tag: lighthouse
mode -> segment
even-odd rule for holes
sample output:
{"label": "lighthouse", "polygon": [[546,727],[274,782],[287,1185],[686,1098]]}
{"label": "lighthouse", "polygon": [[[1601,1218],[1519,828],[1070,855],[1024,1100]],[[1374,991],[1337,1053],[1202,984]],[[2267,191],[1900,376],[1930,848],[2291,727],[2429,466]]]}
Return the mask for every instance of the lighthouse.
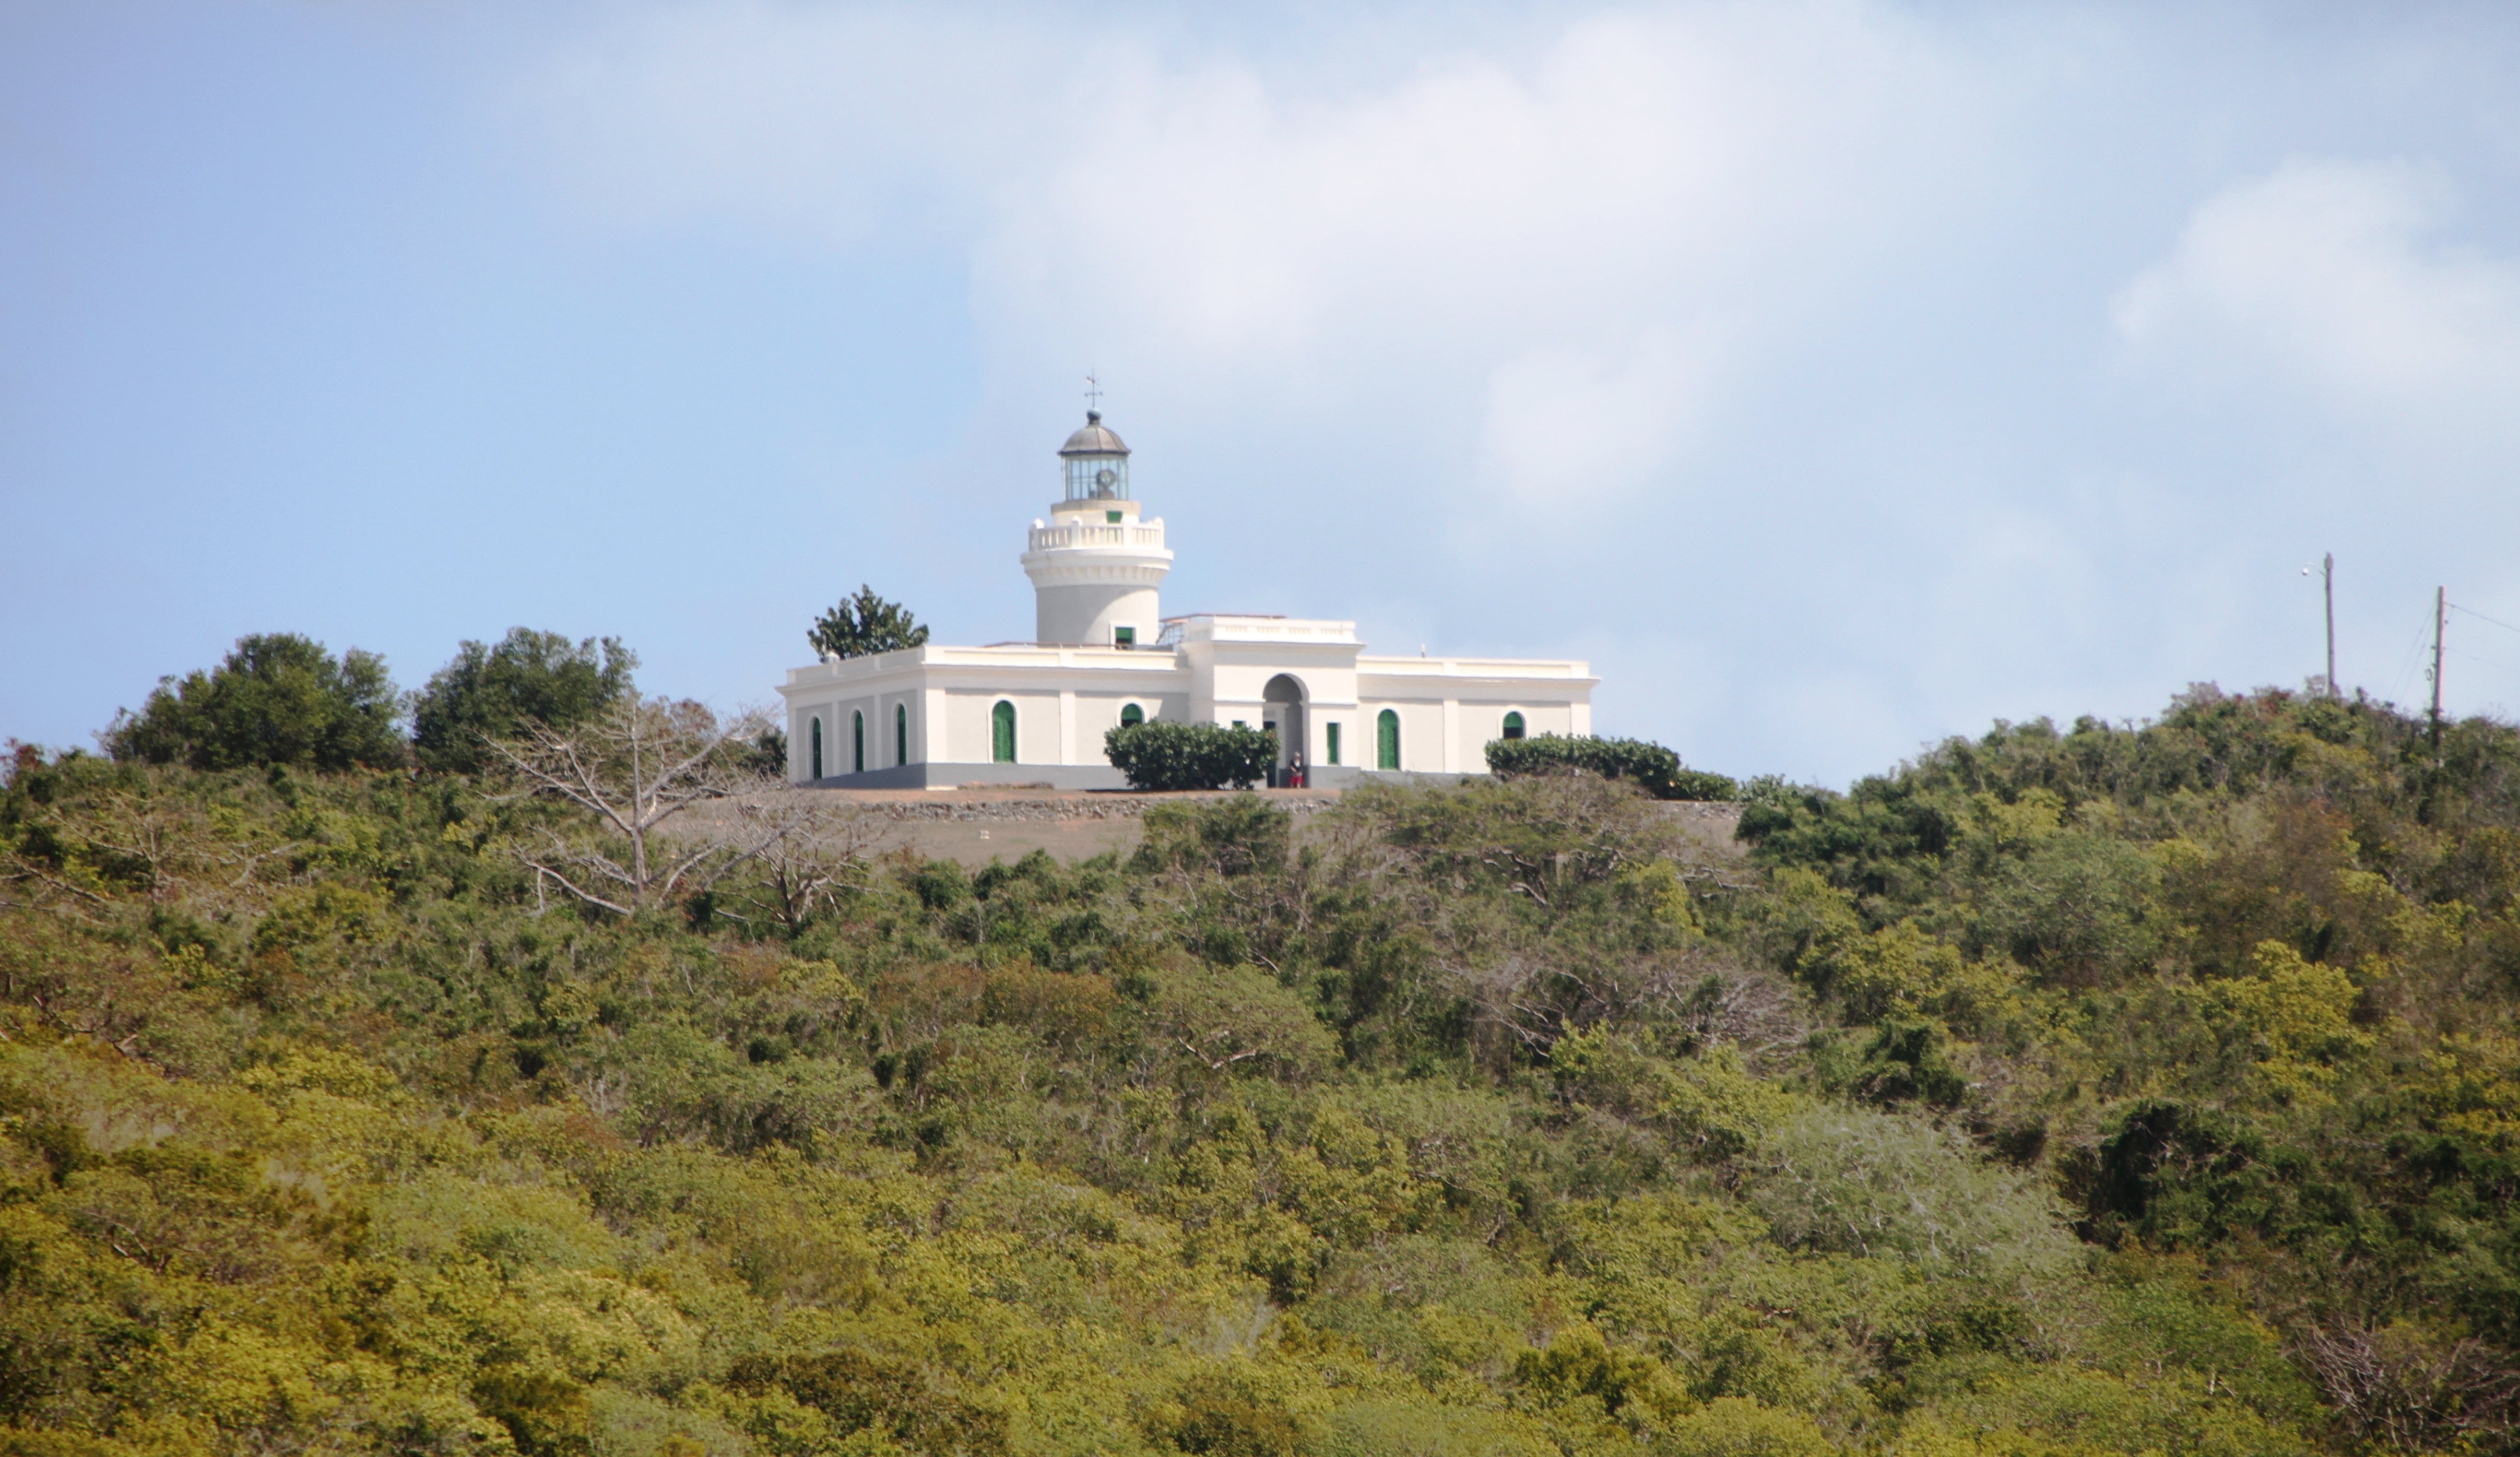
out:
{"label": "lighthouse", "polygon": [[1172,564],[1162,518],[1143,519],[1129,481],[1129,447],[1102,422],[1099,411],[1088,411],[1086,425],[1072,433],[1058,451],[1063,497],[1052,506],[1049,520],[1033,522],[1021,564],[1036,590],[1036,644],[1129,648],[1152,645],[1162,624],[1157,592]]}

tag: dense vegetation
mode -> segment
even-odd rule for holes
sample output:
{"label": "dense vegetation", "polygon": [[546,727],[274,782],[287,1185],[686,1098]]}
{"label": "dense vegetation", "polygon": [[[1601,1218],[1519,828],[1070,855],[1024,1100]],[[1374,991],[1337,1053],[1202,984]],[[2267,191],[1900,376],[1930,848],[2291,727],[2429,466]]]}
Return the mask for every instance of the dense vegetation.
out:
{"label": "dense vegetation", "polygon": [[792,916],[735,915],[782,893],[745,878],[627,917],[539,898],[518,847],[597,834],[589,820],[463,775],[17,756],[0,809],[0,1452],[1531,1454],[2513,1452],[2520,1288],[2520,735],[2486,721],[2426,729],[2375,705],[2196,693],[2148,727],[2005,725],[1836,795],[1761,783],[1744,814],[1745,859],[1625,783],[1571,775],[1349,794],[1301,828],[1260,795],[1154,810],[1134,859],[961,867],[901,856],[861,862]]}

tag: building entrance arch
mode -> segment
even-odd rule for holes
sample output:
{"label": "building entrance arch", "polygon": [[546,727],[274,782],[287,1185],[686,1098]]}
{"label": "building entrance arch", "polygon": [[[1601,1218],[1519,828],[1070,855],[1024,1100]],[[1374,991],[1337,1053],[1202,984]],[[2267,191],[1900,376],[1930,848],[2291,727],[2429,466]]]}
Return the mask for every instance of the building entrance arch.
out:
{"label": "building entrance arch", "polygon": [[1307,739],[1307,693],[1301,681],[1291,674],[1280,673],[1270,679],[1263,690],[1263,726],[1276,734],[1278,747],[1271,781],[1272,787],[1283,787],[1291,783],[1291,771],[1296,760],[1304,755]]}

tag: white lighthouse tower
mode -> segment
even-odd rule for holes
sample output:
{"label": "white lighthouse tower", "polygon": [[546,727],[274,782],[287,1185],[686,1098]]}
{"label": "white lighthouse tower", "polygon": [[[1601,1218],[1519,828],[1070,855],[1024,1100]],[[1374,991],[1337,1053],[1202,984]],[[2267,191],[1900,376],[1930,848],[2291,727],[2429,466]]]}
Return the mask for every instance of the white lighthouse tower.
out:
{"label": "white lighthouse tower", "polygon": [[1058,452],[1062,467],[1063,498],[1053,506],[1049,522],[1034,521],[1021,564],[1037,590],[1036,640],[1037,644],[1131,648],[1153,643],[1161,626],[1158,591],[1174,558],[1164,543],[1164,522],[1159,518],[1143,520],[1128,479],[1129,447],[1102,421],[1099,411],[1089,410],[1086,425],[1071,434]]}

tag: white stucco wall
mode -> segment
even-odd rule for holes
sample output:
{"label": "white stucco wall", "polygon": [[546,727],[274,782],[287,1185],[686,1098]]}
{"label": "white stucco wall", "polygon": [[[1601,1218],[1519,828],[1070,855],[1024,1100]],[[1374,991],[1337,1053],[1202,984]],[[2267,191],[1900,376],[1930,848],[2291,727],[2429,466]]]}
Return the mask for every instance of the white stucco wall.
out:
{"label": "white stucco wall", "polygon": [[849,714],[868,715],[867,771],[896,767],[892,710],[909,707],[912,763],[987,763],[993,755],[992,708],[1001,699],[1016,705],[1018,764],[1102,766],[1103,737],[1132,701],[1157,720],[1262,723],[1268,682],[1282,673],[1302,687],[1306,762],[1327,765],[1329,725],[1341,727],[1341,765],[1374,769],[1376,715],[1387,706],[1401,717],[1402,769],[1422,772],[1483,772],[1485,744],[1500,736],[1505,712],[1521,711],[1529,734],[1591,732],[1588,665],[1570,660],[1367,657],[1346,622],[1220,617],[1189,619],[1179,647],[1123,652],[1105,648],[929,647],[792,670],[781,691],[788,706],[790,776],[802,780],[810,773],[810,725],[818,715],[826,725],[825,775],[851,773]]}

